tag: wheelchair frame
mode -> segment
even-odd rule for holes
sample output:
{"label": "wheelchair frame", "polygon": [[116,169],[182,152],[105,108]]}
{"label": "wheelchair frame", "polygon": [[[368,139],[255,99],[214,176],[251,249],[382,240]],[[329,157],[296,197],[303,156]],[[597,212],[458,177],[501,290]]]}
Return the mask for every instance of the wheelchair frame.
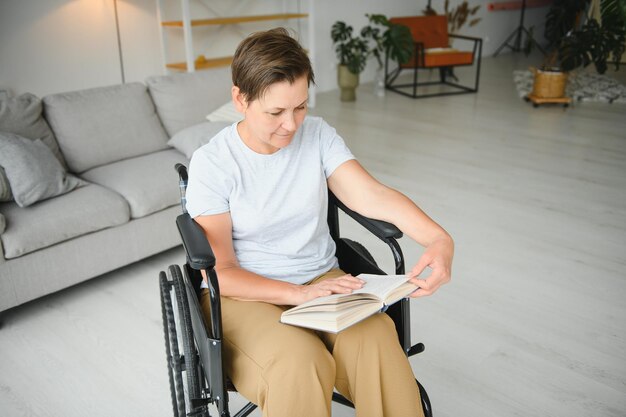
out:
{"label": "wheelchair frame", "polygon": [[[192,416],[210,417],[209,405],[213,403],[221,417],[231,417],[228,402],[228,391],[237,392],[223,371],[222,347],[221,306],[218,279],[214,269],[215,258],[202,230],[186,211],[185,205],[186,201],[187,171],[183,164],[175,164],[180,178],[181,204],[183,213],[177,217],[176,222],[186,254],[186,263],[182,269],[177,265],[171,265],[166,272],[159,272],[159,280],[169,381],[174,413],[174,417]],[[328,223],[332,237],[336,244],[340,268],[346,272],[355,275],[362,273],[386,274],[376,265],[375,259],[360,243],[340,237],[338,208],[343,211],[390,247],[394,259],[396,275],[405,273],[404,258],[397,240],[402,237],[402,232],[392,224],[367,218],[349,209],[329,191]],[[404,299],[390,307],[386,312],[394,321],[401,346],[408,357],[421,352],[425,349],[422,343],[411,346],[409,299]],[[210,321],[204,317],[200,304],[202,270],[206,274],[210,300]],[[432,410],[429,398],[423,386],[416,380],[421,395],[422,407],[426,417],[432,417]],[[249,402],[233,416],[245,417],[254,411],[257,406]],[[334,391],[332,400],[353,408],[353,403]]]}

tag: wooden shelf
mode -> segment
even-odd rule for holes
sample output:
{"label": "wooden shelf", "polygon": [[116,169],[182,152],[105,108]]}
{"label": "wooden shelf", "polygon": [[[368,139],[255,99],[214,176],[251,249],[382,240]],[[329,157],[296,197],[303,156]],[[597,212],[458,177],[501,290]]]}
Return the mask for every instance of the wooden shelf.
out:
{"label": "wooden shelf", "polygon": [[[299,18],[304,18],[308,17],[308,14],[296,13],[286,13],[282,14],[261,15],[251,16],[224,17],[207,19],[197,19],[191,20],[191,27],[197,26],[218,25],[243,23],[273,20],[279,20]],[[169,21],[161,22],[162,26],[171,27],[183,27],[183,20],[179,21]]]}
{"label": "wooden shelf", "polygon": [[[227,57],[205,58],[204,57],[196,59],[195,64],[195,69],[200,70],[213,68],[227,66],[231,65],[233,58],[232,56],[225,56]],[[172,63],[166,64],[166,67],[173,70],[187,71],[187,64],[184,62],[180,62],[176,63]],[[308,54],[309,51],[305,49]]]}
{"label": "wooden shelf", "polygon": [[[210,58],[200,61],[195,61],[195,69],[198,70],[213,68],[218,67],[229,66],[232,62],[233,56],[228,56],[226,57]],[[166,67],[173,70],[187,71],[187,65],[184,61],[179,63],[174,63],[166,64]]]}

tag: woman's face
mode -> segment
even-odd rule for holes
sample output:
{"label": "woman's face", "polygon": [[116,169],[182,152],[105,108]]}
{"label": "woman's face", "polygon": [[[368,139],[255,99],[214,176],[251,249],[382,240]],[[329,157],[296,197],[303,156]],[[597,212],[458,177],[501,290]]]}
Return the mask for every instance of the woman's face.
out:
{"label": "woman's face", "polygon": [[238,124],[238,132],[245,144],[257,153],[266,154],[271,154],[289,145],[304,119],[307,111],[308,89],[308,83],[307,76],[296,79],[292,85],[287,81],[279,82],[271,85],[266,91],[264,95],[248,103],[240,93],[238,87],[233,87],[233,98],[236,107],[245,117],[243,121]]}

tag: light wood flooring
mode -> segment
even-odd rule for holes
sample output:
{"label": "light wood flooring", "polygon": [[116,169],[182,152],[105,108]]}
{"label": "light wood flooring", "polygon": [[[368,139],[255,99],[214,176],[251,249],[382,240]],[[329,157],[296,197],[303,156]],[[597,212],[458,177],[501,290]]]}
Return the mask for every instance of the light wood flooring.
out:
{"label": "light wood flooring", "polygon": [[[510,72],[533,64],[519,54],[484,59],[479,94],[412,100],[387,91],[385,98],[373,97],[370,84],[361,86],[356,103],[340,103],[337,91],[319,94],[313,112],[335,126],[364,166],[383,181],[407,194],[454,236],[457,248],[452,282],[430,298],[412,301],[413,342],[424,341],[427,351],[410,359],[416,374],[429,392],[436,417],[532,416],[543,417],[626,416],[626,105],[592,103],[576,104],[568,109],[548,106],[536,109],[517,97]],[[182,249],[175,249],[0,315],[0,416],[171,416],[157,282],[158,271],[183,260]],[[349,223],[343,230],[367,245],[385,268],[392,263],[386,248]],[[416,262],[422,250],[405,238],[402,243],[409,267]],[[355,415],[343,406],[333,405],[334,416]]]}

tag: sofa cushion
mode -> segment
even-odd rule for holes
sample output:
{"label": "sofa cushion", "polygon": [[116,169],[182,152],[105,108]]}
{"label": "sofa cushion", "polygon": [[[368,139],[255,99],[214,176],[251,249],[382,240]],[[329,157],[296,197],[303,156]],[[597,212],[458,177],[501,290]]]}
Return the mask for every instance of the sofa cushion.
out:
{"label": "sofa cushion", "polygon": [[223,129],[232,124],[233,123],[221,121],[219,122],[204,122],[184,129],[176,133],[167,143],[185,155],[189,159],[191,159],[193,152],[201,146],[207,143],[218,133]]}
{"label": "sofa cushion", "polygon": [[1,212],[0,215],[0,235],[5,231],[6,227],[6,221],[4,216]]}
{"label": "sofa cushion", "polygon": [[165,76],[157,76],[149,77],[146,82],[160,118],[166,130],[170,137],[182,129],[202,122],[208,114],[230,99],[231,95],[230,91],[232,84],[230,72],[230,67],[227,67],[189,73],[176,74]]}
{"label": "sofa cushion", "polygon": [[125,84],[46,96],[43,100],[45,115],[55,135],[69,167],[75,172],[80,173],[95,167],[125,159],[165,149],[168,138],[159,120],[152,102],[145,86],[140,83]]}
{"label": "sofa cushion", "polygon": [[[0,131],[13,133],[32,140],[41,139],[45,145],[49,147],[55,156],[64,167],[67,167],[57,143],[49,126],[42,116],[42,104],[40,99],[28,92],[17,97],[0,99]],[[12,198],[6,177],[3,170],[0,169],[0,201],[10,201]]]}
{"label": "sofa cushion", "polygon": [[177,176],[174,170],[175,163],[187,164],[188,160],[180,153],[174,149],[170,149],[121,161],[87,171],[81,176],[91,182],[96,183],[115,191],[123,196],[130,206],[131,218],[139,218],[177,204],[180,199]]}
{"label": "sofa cushion", "polygon": [[71,175],[68,175],[50,149],[40,139],[32,140],[10,133],[0,132],[0,166],[4,169],[14,199],[20,207],[26,207],[38,201],[57,196],[69,192],[84,182]]}
{"label": "sofa cushion", "polygon": [[68,240],[81,235],[126,223],[129,219],[129,210],[128,205],[121,196],[100,186],[93,184],[88,184],[61,196],[41,202],[26,208],[21,208],[12,202],[0,204],[0,210],[6,218],[6,230],[1,236],[5,259],[11,259]]}

